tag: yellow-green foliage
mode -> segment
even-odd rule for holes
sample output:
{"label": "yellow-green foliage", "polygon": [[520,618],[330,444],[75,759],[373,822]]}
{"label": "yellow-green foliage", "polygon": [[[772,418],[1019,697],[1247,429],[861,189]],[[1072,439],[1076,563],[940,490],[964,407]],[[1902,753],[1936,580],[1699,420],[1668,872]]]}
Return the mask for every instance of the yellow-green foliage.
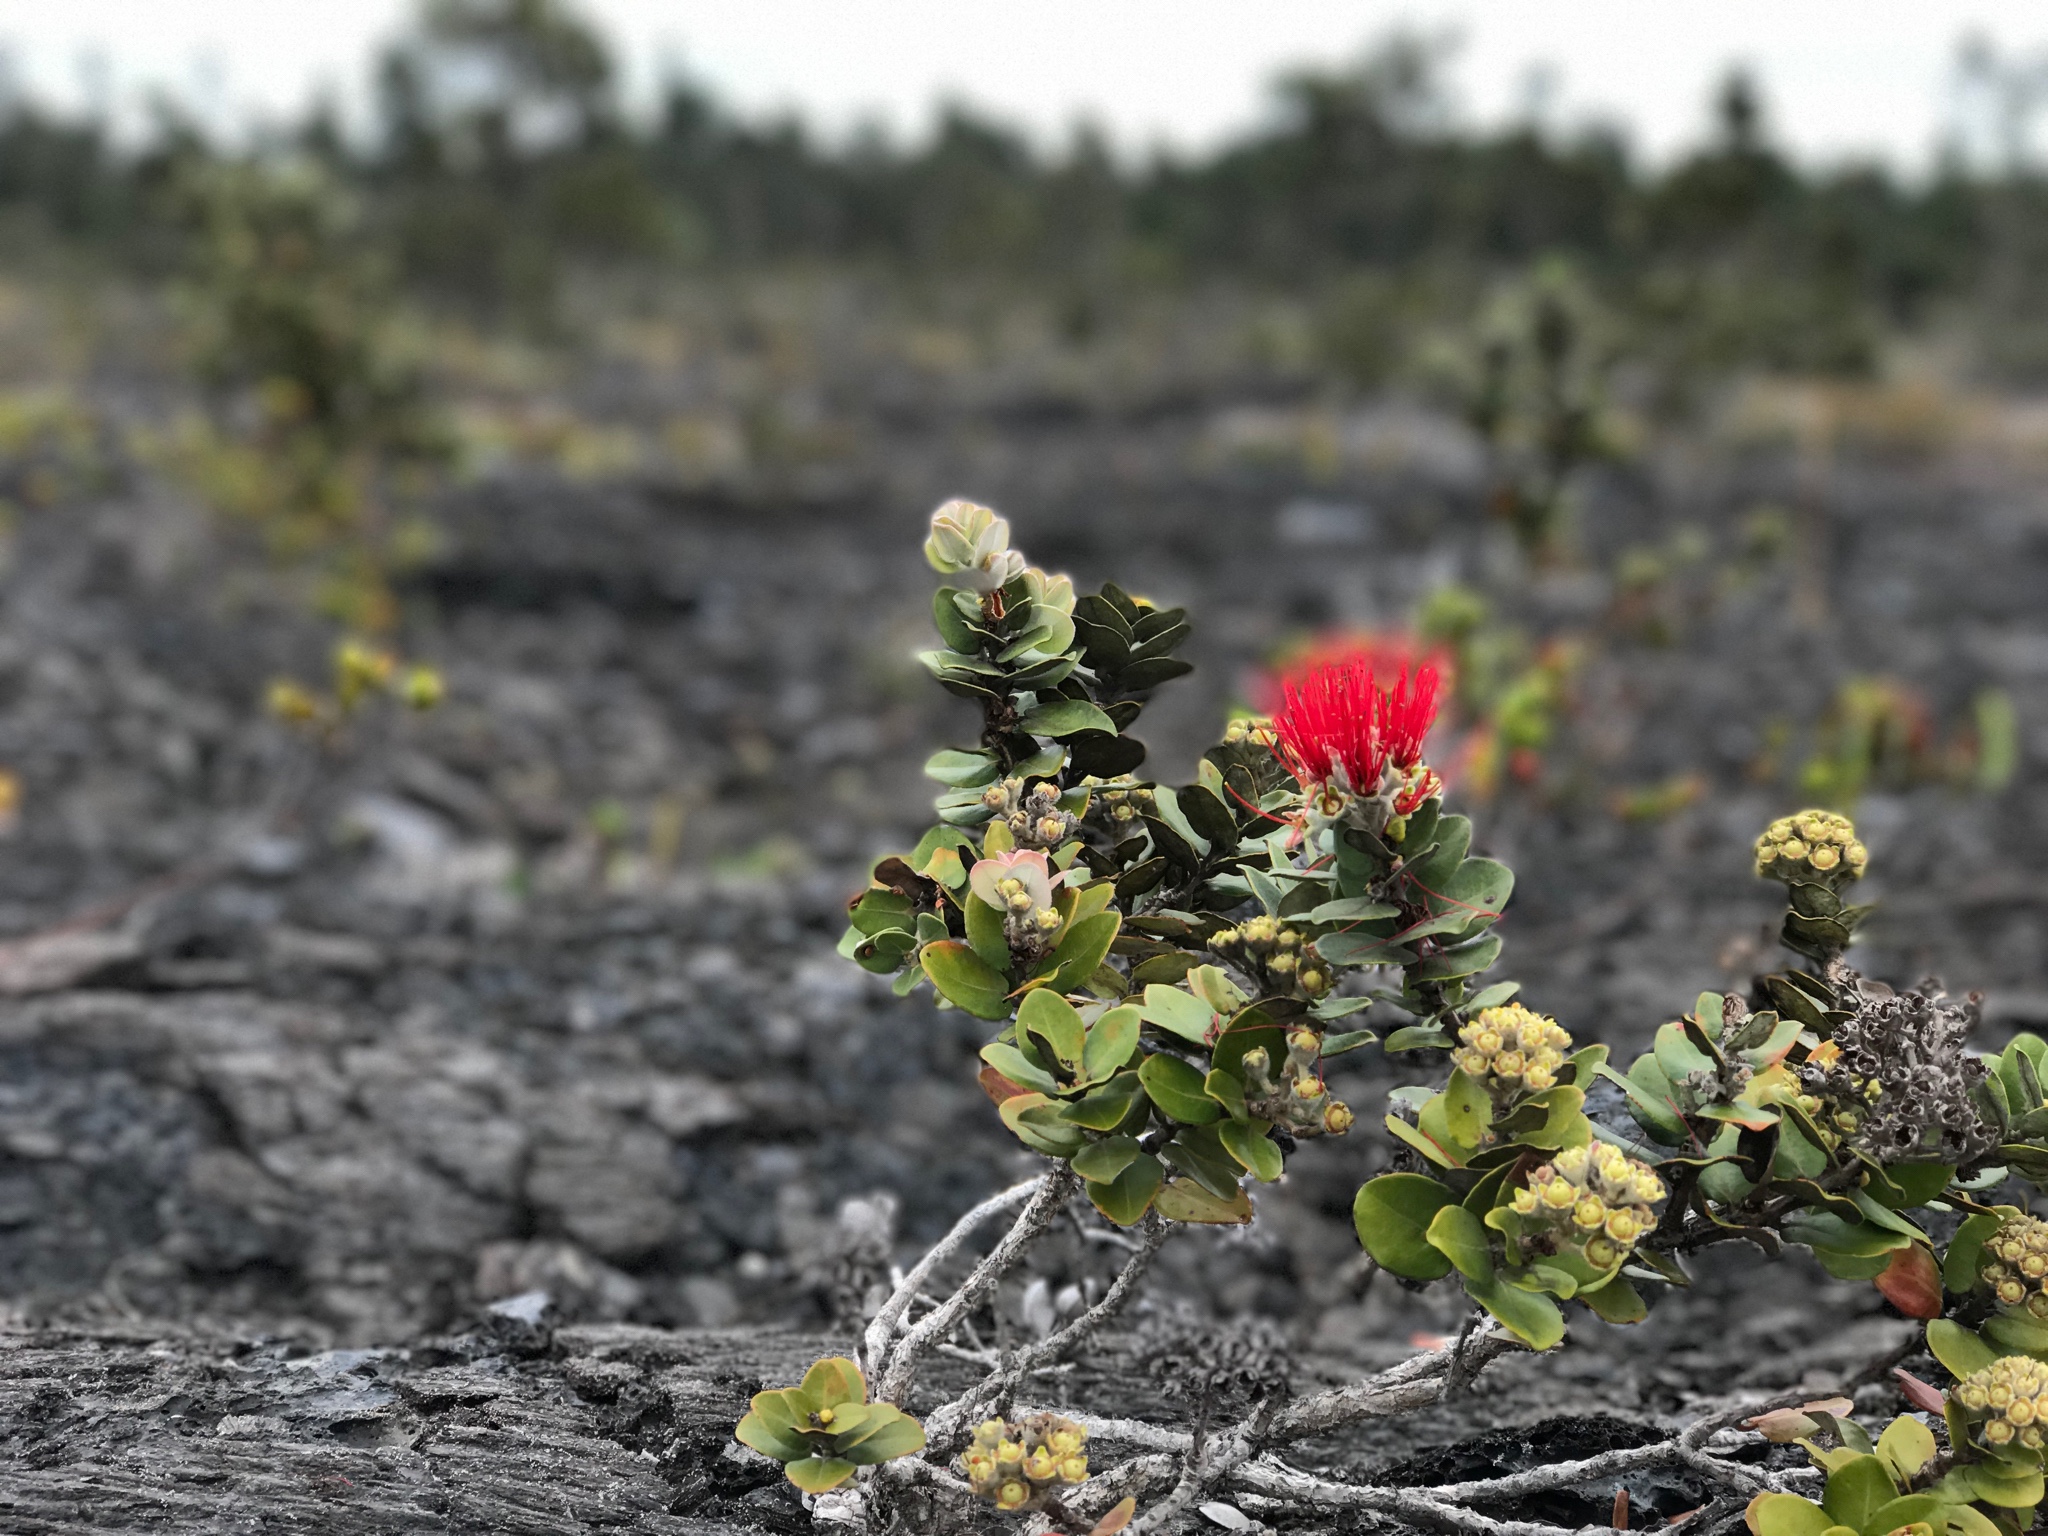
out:
{"label": "yellow-green foliage", "polygon": [[216,510],[259,529],[273,555],[315,572],[320,605],[357,629],[380,631],[393,623],[390,571],[420,536],[395,509],[418,494],[443,457],[443,445],[425,407],[420,369],[406,344],[383,269],[358,228],[352,198],[314,166],[256,162],[189,165],[176,184],[187,230],[186,265],[178,296],[189,357],[209,393],[211,409],[149,442],[159,460],[183,475]]}

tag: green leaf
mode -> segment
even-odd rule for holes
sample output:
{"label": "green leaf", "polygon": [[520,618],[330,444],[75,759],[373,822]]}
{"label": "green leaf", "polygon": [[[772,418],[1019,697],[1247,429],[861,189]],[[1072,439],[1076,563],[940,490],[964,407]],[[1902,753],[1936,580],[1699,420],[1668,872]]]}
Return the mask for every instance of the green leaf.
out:
{"label": "green leaf", "polygon": [[1960,1469],[1967,1477],[1978,1500],[2000,1508],[2027,1509],[2039,1504],[2047,1492],[2040,1467],[2002,1462],[1979,1462]]}
{"label": "green leaf", "polygon": [[875,889],[864,892],[849,915],[852,926],[863,934],[871,936],[892,930],[908,930],[914,924],[917,913],[916,903],[891,891]]}
{"label": "green leaf", "polygon": [[874,1416],[851,1445],[835,1442],[835,1448],[841,1457],[858,1465],[872,1465],[917,1453],[926,1446],[925,1431],[913,1417],[887,1405],[877,1405],[872,1411]]}
{"label": "green leaf", "polygon": [[1354,1227],[1363,1247],[1380,1266],[1393,1274],[1416,1281],[1436,1280],[1451,1271],[1451,1258],[1428,1241],[1427,1230],[1439,1211],[1458,1202],[1455,1193],[1435,1180],[1419,1174],[1399,1173],[1378,1176],[1360,1187],[1353,1204]]}
{"label": "green leaf", "polygon": [[956,1006],[977,1017],[990,1020],[1005,1019],[1009,1016],[1008,981],[985,963],[965,941],[949,940],[925,946],[920,955],[920,964],[938,992]]}
{"label": "green leaf", "polygon": [[1618,1275],[1604,1284],[1580,1293],[1578,1298],[1605,1321],[1611,1324],[1631,1324],[1644,1320],[1648,1311],[1646,1301],[1629,1280]]}
{"label": "green leaf", "polygon": [[1147,1057],[1139,1069],[1139,1076],[1150,1099],[1168,1117],[1183,1124],[1199,1126],[1209,1124],[1222,1116],[1224,1110],[1206,1094],[1203,1074],[1191,1065],[1171,1055],[1156,1053]]}
{"label": "green leaf", "polygon": [[1115,723],[1097,706],[1084,700],[1055,699],[1040,704],[1025,712],[1018,721],[1018,729],[1037,736],[1064,737],[1091,730],[1115,733]]}
{"label": "green leaf", "polygon": [[[1906,1415],[1898,1415],[1881,1434],[1876,1445],[1876,1454],[1889,1468],[1900,1485],[1909,1484],[1937,1453],[1937,1446],[1931,1430],[1919,1420]],[[1910,1519],[1898,1523],[1911,1523]]]}
{"label": "green leaf", "polygon": [[818,1410],[866,1403],[867,1391],[864,1375],[854,1361],[845,1357],[829,1357],[813,1363],[796,1390]]}
{"label": "green leaf", "polygon": [[1955,1172],[1954,1166],[1935,1163],[1902,1163],[1873,1169],[1867,1191],[1871,1198],[1883,1207],[1896,1210],[1918,1207],[1938,1198],[1947,1187]]}
{"label": "green leaf", "polygon": [[1447,1128],[1458,1146],[1468,1149],[1480,1147],[1491,1120],[1492,1102],[1484,1087],[1459,1068],[1454,1068],[1443,1096],[1443,1111]]}
{"label": "green leaf", "polygon": [[1011,961],[1011,954],[1005,932],[1003,915],[995,908],[969,892],[962,902],[967,941],[977,956],[994,971],[1007,974]]}
{"label": "green leaf", "polygon": [[1645,1054],[1633,1062],[1626,1077],[1603,1064],[1598,1073],[1617,1085],[1628,1098],[1632,1114],[1652,1138],[1667,1145],[1681,1145],[1687,1138],[1685,1122],[1673,1100],[1670,1084],[1652,1056]]}
{"label": "green leaf", "polygon": [[1192,663],[1174,657],[1151,657],[1131,663],[1117,673],[1117,683],[1124,690],[1134,693],[1145,692],[1175,678],[1186,675],[1194,670]]}
{"label": "green leaf", "polygon": [[1427,957],[1406,969],[1411,984],[1452,980],[1484,972],[1494,964],[1502,950],[1502,938],[1496,933],[1487,933],[1479,938]]}
{"label": "green leaf", "polygon": [[926,761],[923,770],[926,776],[954,788],[986,786],[999,776],[999,765],[994,755],[984,752],[947,749],[936,753]]}
{"label": "green leaf", "polygon": [[1767,1493],[1758,1497],[1749,1507],[1748,1516],[1751,1528],[1759,1536],[1827,1536],[1836,1524],[1820,1506],[1793,1494]]}
{"label": "green leaf", "polygon": [[1179,811],[1190,827],[1209,844],[1211,852],[1218,855],[1237,849],[1239,837],[1235,819],[1226,805],[1210,790],[1199,785],[1191,785],[1176,791],[1176,801]]}
{"label": "green leaf", "polygon": [[[1406,872],[1408,881],[1420,888],[1423,895],[1440,890],[1468,853],[1473,829],[1469,818],[1458,815],[1440,816],[1434,831],[1435,849],[1409,866]],[[1411,825],[1408,836],[1411,844],[1417,835]]]}
{"label": "green leaf", "polygon": [[811,1446],[808,1440],[794,1431],[769,1423],[757,1409],[746,1414],[736,1427],[735,1436],[741,1443],[778,1461],[787,1462],[811,1456]]}
{"label": "green leaf", "polygon": [[1118,933],[1122,919],[1117,912],[1105,910],[1069,924],[1051,955],[1036,968],[1034,977],[1050,977],[1053,991],[1065,992],[1079,988],[1102,965]]}
{"label": "green leaf", "polygon": [[1087,1083],[1103,1082],[1128,1063],[1138,1048],[1141,1025],[1140,1009],[1127,1005],[1108,1009],[1088,1028],[1082,1058],[1082,1080]]}
{"label": "green leaf", "polygon": [[1952,1507],[1930,1493],[1917,1493],[1895,1499],[1880,1507],[1869,1517],[1867,1528],[1869,1536],[1887,1536],[1918,1523],[1930,1523],[1937,1533],[1946,1532],[1946,1513]]}
{"label": "green leaf", "polygon": [[1176,987],[1154,984],[1145,988],[1141,1010],[1143,1020],[1193,1044],[1207,1044],[1210,1031],[1216,1024],[1216,1013],[1208,1002]]}
{"label": "green leaf", "polygon": [[1999,1356],[1977,1333],[1948,1319],[1935,1319],[1926,1324],[1926,1340],[1929,1350],[1946,1370],[1959,1379],[1993,1364]]}
{"label": "green leaf", "polygon": [[1373,1043],[1379,1038],[1376,1032],[1369,1030],[1354,1031],[1326,1034],[1322,1039],[1321,1057],[1326,1060]]}
{"label": "green leaf", "polygon": [[1033,1063],[1015,1046],[1005,1041],[997,1041],[981,1047],[979,1057],[1010,1081],[1021,1087],[1049,1095],[1060,1092],[1062,1086],[1052,1073]]}
{"label": "green leaf", "polygon": [[1449,1034],[1437,1025],[1410,1025],[1396,1029],[1388,1036],[1385,1047],[1388,1052],[1435,1048],[1448,1049],[1455,1043]]}
{"label": "green leaf", "polygon": [[[1208,840],[1193,825],[1179,806],[1179,792],[1161,785],[1153,791],[1153,815],[1147,817],[1148,823],[1155,819],[1164,823],[1197,857],[1210,851]],[[1236,847],[1236,833],[1233,821],[1229,846]]]}
{"label": "green leaf", "polygon": [[1244,1122],[1250,1117],[1245,1101],[1243,1084],[1236,1075],[1221,1069],[1212,1069],[1204,1078],[1205,1092],[1223,1106],[1234,1121]]}
{"label": "green leaf", "polygon": [[1483,1284],[1490,1283],[1495,1275],[1489,1234],[1479,1216],[1459,1205],[1446,1205],[1433,1217],[1425,1235],[1430,1244],[1444,1254],[1465,1279]]}
{"label": "green leaf", "polygon": [[2024,1313],[2000,1313],[1987,1320],[1982,1326],[1981,1333],[1983,1338],[2003,1353],[2012,1354],[2022,1353],[2048,1359],[2048,1329],[2035,1323]]}
{"label": "green leaf", "polygon": [[1897,1498],[1898,1490],[1884,1464],[1874,1455],[1859,1455],[1838,1466],[1828,1478],[1821,1506],[1835,1523],[1863,1532],[1877,1511]]}
{"label": "green leaf", "polygon": [[1112,1181],[1140,1156],[1142,1150],[1136,1138],[1124,1135],[1110,1137],[1090,1145],[1072,1158],[1071,1163],[1076,1173],[1089,1181],[1106,1183]]}
{"label": "green leaf", "polygon": [[1107,1132],[1123,1127],[1137,1105],[1145,1100],[1142,1084],[1136,1071],[1125,1071],[1117,1074],[1100,1088],[1065,1106],[1061,1115],[1070,1124],[1093,1130]]}
{"label": "green leaf", "polygon": [[1279,1178],[1284,1168],[1284,1160],[1280,1149],[1268,1136],[1268,1126],[1263,1122],[1232,1120],[1223,1121],[1219,1129],[1220,1141],[1233,1158],[1262,1182],[1270,1184]]}
{"label": "green leaf", "polygon": [[1021,1031],[1041,1041],[1054,1059],[1072,1075],[1079,1075],[1082,1064],[1087,1032],[1079,1013],[1065,998],[1049,988],[1040,988],[1026,995],[1018,1009],[1017,1024]]}
{"label": "green leaf", "polygon": [[1180,1126],[1172,1139],[1160,1149],[1163,1156],[1219,1198],[1227,1199],[1240,1188],[1243,1172],[1237,1161],[1223,1147],[1216,1125]]}
{"label": "green leaf", "polygon": [[1443,913],[1455,910],[1461,912],[1476,925],[1497,921],[1511,896],[1514,886],[1514,873],[1505,865],[1486,858],[1469,858],[1462,863],[1443,884],[1436,886],[1437,896],[1430,899],[1431,912]]}
{"label": "green leaf", "polygon": [[785,1463],[785,1471],[789,1481],[804,1492],[815,1495],[821,1494],[839,1486],[854,1475],[856,1468],[853,1462],[838,1458],[807,1457]]}
{"label": "green leaf", "polygon": [[1476,1281],[1468,1277],[1465,1282],[1467,1293],[1501,1324],[1535,1350],[1542,1351],[1555,1346],[1564,1337],[1565,1325],[1561,1311],[1549,1297],[1518,1288],[1500,1280]]}
{"label": "green leaf", "polygon": [[935,592],[932,603],[932,614],[935,627],[946,646],[954,652],[971,653],[978,648],[978,637],[956,601],[961,594],[959,589],[941,587]]}
{"label": "green leaf", "polygon": [[1026,1146],[1050,1156],[1065,1159],[1073,1157],[1086,1145],[1085,1135],[1062,1118],[1071,1106],[1061,1104],[1040,1092],[1028,1092],[1005,1099],[998,1107],[999,1116],[1005,1124]]}
{"label": "green leaf", "polygon": [[1367,898],[1345,898],[1323,903],[1302,916],[1301,920],[1310,924],[1371,922],[1397,917],[1401,914],[1398,906]]}
{"label": "green leaf", "polygon": [[1469,1017],[1485,1009],[1502,1005],[1516,995],[1521,990],[1521,983],[1513,981],[1506,981],[1493,984],[1466,1000],[1462,1006],[1462,1012]]}
{"label": "green leaf", "polygon": [[1827,1154],[1818,1146],[1790,1119],[1781,1121],[1772,1170],[1777,1176],[1804,1179],[1818,1179],[1828,1168]]}
{"label": "green leaf", "polygon": [[1218,1197],[1190,1179],[1179,1178],[1168,1181],[1160,1190],[1154,1203],[1160,1215],[1169,1220],[1188,1223],[1245,1225],[1252,1220],[1253,1210],[1248,1193],[1240,1188],[1228,1198]]}
{"label": "green leaf", "polygon": [[1982,1212],[1966,1217],[1951,1239],[1944,1254],[1942,1270],[1944,1287],[1952,1294],[1961,1295],[1970,1292],[1977,1284],[1983,1245],[2006,1218],[1993,1212]]}
{"label": "green leaf", "polygon": [[1090,1200],[1105,1217],[1117,1225],[1128,1227],[1140,1220],[1153,1203],[1163,1181],[1163,1168],[1156,1157],[1141,1153],[1126,1165],[1113,1180],[1105,1182],[1091,1181],[1085,1187]]}

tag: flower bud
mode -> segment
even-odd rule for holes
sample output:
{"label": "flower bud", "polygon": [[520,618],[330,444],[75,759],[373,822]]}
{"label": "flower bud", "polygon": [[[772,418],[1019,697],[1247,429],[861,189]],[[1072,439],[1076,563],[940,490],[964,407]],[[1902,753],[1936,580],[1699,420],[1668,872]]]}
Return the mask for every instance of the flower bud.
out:
{"label": "flower bud", "polygon": [[2027,1356],[2006,1356],[1963,1378],[1951,1390],[1952,1399],[1977,1426],[1977,1432],[1987,1446],[2000,1447],[2015,1443],[2031,1451],[2044,1448],[2043,1420],[2048,1418],[2048,1366]]}
{"label": "flower bud", "polygon": [[1326,1133],[1333,1135],[1341,1135],[1346,1133],[1355,1122],[1355,1113],[1342,1102],[1333,1099],[1325,1108],[1323,1117]]}
{"label": "flower bud", "polygon": [[1816,808],[1773,821],[1755,842],[1755,873],[1790,884],[1813,883],[1834,887],[1861,876],[1867,863],[1867,852],[1848,817]]}
{"label": "flower bud", "polygon": [[1564,1149],[1529,1175],[1527,1186],[1510,1194],[1512,1209],[1535,1226],[1524,1238],[1543,1252],[1554,1252],[1560,1245],[1577,1245],[1591,1266],[1608,1270],[1621,1262],[1634,1245],[1656,1227],[1653,1204],[1665,1197],[1665,1188],[1653,1170],[1606,1143],[1595,1142],[1589,1146]]}
{"label": "flower bud", "polygon": [[306,724],[317,718],[319,713],[318,703],[307,689],[293,681],[281,679],[270,684],[266,702],[269,712],[277,718],[291,724]]}
{"label": "flower bud", "polygon": [[1571,1036],[1552,1019],[1516,1003],[1511,1003],[1483,1010],[1459,1029],[1459,1038],[1465,1048],[1453,1054],[1457,1065],[1502,1102],[1555,1085],[1572,1044]]}
{"label": "flower bud", "polygon": [[445,683],[437,670],[424,666],[414,666],[407,672],[401,691],[405,703],[413,709],[423,711],[434,708],[441,703],[445,695]]}

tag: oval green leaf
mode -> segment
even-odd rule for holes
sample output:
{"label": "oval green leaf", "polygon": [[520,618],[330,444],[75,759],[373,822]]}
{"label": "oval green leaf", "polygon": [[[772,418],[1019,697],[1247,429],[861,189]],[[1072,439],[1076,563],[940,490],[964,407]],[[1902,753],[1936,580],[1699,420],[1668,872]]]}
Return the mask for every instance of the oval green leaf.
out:
{"label": "oval green leaf", "polygon": [[1139,1069],[1139,1076],[1147,1094],[1158,1108],[1171,1119],[1187,1125],[1206,1125],[1221,1117],[1224,1111],[1206,1092],[1204,1077],[1196,1068],[1178,1058],[1163,1054],[1149,1055]]}
{"label": "oval green leaf", "polygon": [[1448,1256],[1429,1242],[1426,1233],[1439,1210],[1457,1203],[1457,1196],[1445,1186],[1421,1174],[1395,1173],[1375,1177],[1360,1188],[1354,1201],[1354,1226],[1363,1247],[1384,1270],[1407,1279],[1426,1282],[1448,1275],[1452,1266]]}

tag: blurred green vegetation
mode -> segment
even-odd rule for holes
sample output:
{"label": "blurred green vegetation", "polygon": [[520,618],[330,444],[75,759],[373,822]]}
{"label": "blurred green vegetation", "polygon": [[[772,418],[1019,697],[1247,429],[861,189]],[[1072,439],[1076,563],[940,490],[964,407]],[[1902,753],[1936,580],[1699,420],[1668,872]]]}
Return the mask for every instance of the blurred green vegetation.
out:
{"label": "blurred green vegetation", "polygon": [[[1312,349],[1321,366],[1367,387],[1382,381],[1434,323],[1479,309],[1502,277],[1548,262],[1652,376],[1644,387],[1675,408],[1702,379],[1733,367],[1855,375],[1876,368],[1885,338],[1931,331],[1969,338],[1974,365],[2003,380],[2048,378],[2048,182],[2016,151],[1991,168],[1950,157],[1932,177],[1909,182],[1875,165],[1811,171],[1774,150],[1758,94],[1739,76],[1726,83],[1709,140],[1675,165],[1647,168],[1611,133],[1467,127],[1447,108],[1440,48],[1398,36],[1351,67],[1301,71],[1277,82],[1271,120],[1210,154],[1121,161],[1085,131],[1055,154],[961,106],[915,146],[872,132],[828,143],[793,118],[749,122],[690,79],[671,78],[653,115],[628,113],[608,42],[563,0],[425,0],[413,28],[375,63],[376,131],[357,143],[323,106],[255,152],[210,144],[191,116],[167,101],[145,146],[122,147],[104,122],[59,116],[24,98],[0,101],[0,259],[90,253],[110,271],[163,277],[190,266],[190,243],[213,237],[183,212],[196,165],[253,155],[305,164],[354,200],[361,229],[404,291],[480,321],[560,334],[564,286],[580,274],[848,269],[917,289],[942,278],[1021,286],[1042,299],[1069,340],[1128,322],[1137,295],[1192,294],[1220,283],[1317,299]],[[1994,93],[2010,68],[1980,47],[1958,77]],[[1581,347],[1568,364],[1577,388],[1597,384],[1597,359]],[[1548,517],[1540,484],[1522,518]]]}

